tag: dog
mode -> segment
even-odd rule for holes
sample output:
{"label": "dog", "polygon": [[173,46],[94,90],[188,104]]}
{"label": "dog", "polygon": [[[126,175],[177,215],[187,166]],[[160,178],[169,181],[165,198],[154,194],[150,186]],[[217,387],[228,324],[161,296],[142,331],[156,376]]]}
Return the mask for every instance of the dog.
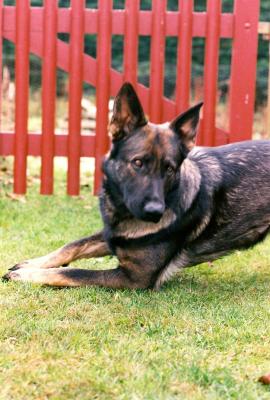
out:
{"label": "dog", "polygon": [[[180,269],[215,260],[237,249],[244,249],[254,245],[266,236],[270,228],[270,141],[248,141],[211,148],[195,148],[196,133],[202,103],[195,105],[169,123],[159,125],[148,122],[138,97],[130,83],[125,83],[116,96],[109,128],[112,143],[109,153],[105,156],[102,167],[104,175],[100,197],[100,207],[105,229],[93,235],[68,244],[46,256],[25,261],[16,265],[3,277],[7,280],[33,282],[46,285],[72,287],[94,285],[118,289],[126,288],[137,289],[157,289]],[[119,260],[119,267],[109,270],[88,270],[65,267],[74,260],[93,257],[101,257],[114,254]]]}

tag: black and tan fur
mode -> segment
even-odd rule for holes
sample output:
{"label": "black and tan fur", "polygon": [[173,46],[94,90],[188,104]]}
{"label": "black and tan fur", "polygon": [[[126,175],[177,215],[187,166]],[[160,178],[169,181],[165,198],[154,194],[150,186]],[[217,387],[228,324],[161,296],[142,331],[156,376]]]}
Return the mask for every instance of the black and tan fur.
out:
{"label": "black and tan fur", "polygon": [[[34,282],[57,286],[78,286],[95,285],[114,288],[158,288],[178,270],[204,262],[214,260],[236,249],[249,247],[263,239],[270,230],[270,141],[250,141],[213,148],[196,148],[194,145],[201,103],[190,109],[170,123],[159,125],[148,123],[136,94],[130,84],[124,84],[115,100],[113,115],[109,128],[112,139],[111,149],[103,163],[104,178],[100,198],[100,206],[104,224],[103,231],[89,237],[73,242],[46,256],[26,261],[16,265],[5,275],[4,279]],[[95,271],[67,268],[58,268],[80,258],[101,257],[110,254],[116,255],[120,265],[114,270]]]}

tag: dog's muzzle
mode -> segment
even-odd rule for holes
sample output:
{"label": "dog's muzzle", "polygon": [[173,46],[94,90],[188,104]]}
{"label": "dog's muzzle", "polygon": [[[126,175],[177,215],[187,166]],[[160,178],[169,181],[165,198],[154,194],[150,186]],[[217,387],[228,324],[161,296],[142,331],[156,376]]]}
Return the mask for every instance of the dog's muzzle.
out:
{"label": "dog's muzzle", "polygon": [[154,222],[158,222],[161,218],[164,213],[165,209],[164,203],[156,201],[152,201],[145,204],[143,211],[144,211],[144,219],[148,221]]}

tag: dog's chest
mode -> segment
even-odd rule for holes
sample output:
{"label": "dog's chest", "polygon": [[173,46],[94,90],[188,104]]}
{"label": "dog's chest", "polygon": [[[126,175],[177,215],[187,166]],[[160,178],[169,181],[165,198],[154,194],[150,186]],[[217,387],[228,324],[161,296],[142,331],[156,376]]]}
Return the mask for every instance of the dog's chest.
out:
{"label": "dog's chest", "polygon": [[148,270],[152,273],[161,269],[166,265],[176,253],[179,249],[179,247],[176,240],[169,239],[165,242],[164,240],[149,244],[144,244],[143,242],[139,241],[130,240],[125,243],[121,243],[121,245],[115,245],[115,251],[116,255],[121,265],[130,266],[128,267],[133,268],[140,269],[145,272]]}

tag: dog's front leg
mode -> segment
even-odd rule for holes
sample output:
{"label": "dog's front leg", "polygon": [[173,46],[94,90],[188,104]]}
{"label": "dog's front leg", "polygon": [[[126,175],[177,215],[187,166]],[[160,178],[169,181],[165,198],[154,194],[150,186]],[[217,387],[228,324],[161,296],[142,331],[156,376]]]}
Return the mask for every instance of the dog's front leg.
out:
{"label": "dog's front leg", "polygon": [[112,254],[107,244],[104,240],[102,231],[91,236],[83,238],[68,244],[44,256],[32,259],[30,259],[15,265],[15,266],[9,269],[13,271],[23,268],[31,269],[36,268],[44,269],[51,268],[55,268],[67,265],[71,262],[83,258],[100,257]]}
{"label": "dog's front leg", "polygon": [[7,280],[29,282],[58,287],[68,287],[91,286],[98,286],[116,289],[131,288],[129,289],[145,288],[149,287],[149,281],[150,280],[135,276],[123,267],[119,266],[118,268],[109,270],[89,270],[68,268],[36,269],[32,268],[26,269],[20,269],[8,272],[2,279]]}

